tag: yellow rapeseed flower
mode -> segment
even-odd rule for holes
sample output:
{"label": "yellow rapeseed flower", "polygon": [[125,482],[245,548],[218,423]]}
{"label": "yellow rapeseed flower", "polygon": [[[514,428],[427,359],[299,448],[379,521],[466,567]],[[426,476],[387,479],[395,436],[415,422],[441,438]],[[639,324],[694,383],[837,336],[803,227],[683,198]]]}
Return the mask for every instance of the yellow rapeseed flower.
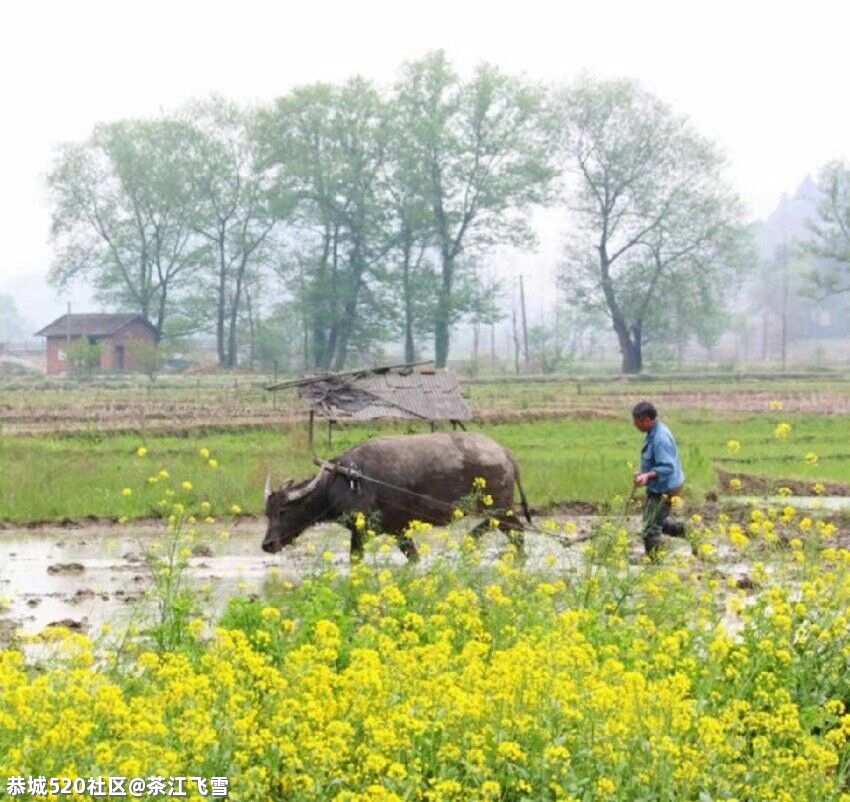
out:
{"label": "yellow rapeseed flower", "polygon": [[787,438],[790,433],[792,429],[791,425],[786,422],[781,422],[774,428],[774,436],[781,439],[783,438]]}
{"label": "yellow rapeseed flower", "polygon": [[147,448],[143,446],[139,446],[136,451],[136,455],[141,458],[146,456],[148,452]]}

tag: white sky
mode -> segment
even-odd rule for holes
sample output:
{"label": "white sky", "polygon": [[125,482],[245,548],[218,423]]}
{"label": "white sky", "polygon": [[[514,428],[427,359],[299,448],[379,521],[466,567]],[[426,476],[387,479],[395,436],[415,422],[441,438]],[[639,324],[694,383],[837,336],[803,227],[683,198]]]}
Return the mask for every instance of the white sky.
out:
{"label": "white sky", "polygon": [[546,81],[569,81],[584,69],[603,77],[632,77],[691,119],[699,131],[721,144],[731,162],[727,177],[756,218],[768,215],[779,199],[831,158],[850,160],[850,131],[848,17],[841,0],[799,2],[622,0],[571,2],[567,0],[420,0],[317,0],[296,3],[291,0],[204,0],[62,0],[7,3],[0,40],[0,96],[4,113],[0,134],[0,228],[3,232],[0,291],[16,293],[20,314],[40,321],[36,307],[47,295],[40,278],[52,259],[48,241],[49,211],[43,182],[55,143],[86,138],[96,123],[131,116],[151,116],[213,91],[238,100],[268,101],[300,83],[343,80],[356,72],[385,84],[393,80],[401,62],[440,47],[463,73],[484,59],[508,72]]}

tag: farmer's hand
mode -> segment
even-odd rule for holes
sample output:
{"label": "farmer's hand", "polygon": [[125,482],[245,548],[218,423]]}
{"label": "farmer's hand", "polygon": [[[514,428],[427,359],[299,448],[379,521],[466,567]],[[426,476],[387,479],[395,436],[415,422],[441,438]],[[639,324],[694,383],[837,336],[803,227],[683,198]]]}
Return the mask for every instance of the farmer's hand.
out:
{"label": "farmer's hand", "polygon": [[651,478],[651,474],[648,472],[644,473],[639,473],[635,474],[634,479],[634,484],[637,486],[645,486]]}

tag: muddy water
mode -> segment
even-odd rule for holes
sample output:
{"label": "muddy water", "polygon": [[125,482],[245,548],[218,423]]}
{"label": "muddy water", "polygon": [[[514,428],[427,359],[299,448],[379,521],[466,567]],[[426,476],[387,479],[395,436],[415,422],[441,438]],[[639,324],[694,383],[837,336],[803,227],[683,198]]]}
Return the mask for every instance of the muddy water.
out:
{"label": "muddy water", "polygon": [[[155,542],[164,540],[168,531],[160,524],[118,526],[105,523],[76,528],[8,529],[0,532],[0,594],[5,608],[0,614],[7,630],[12,624],[28,633],[36,632],[49,625],[63,621],[75,628],[92,632],[105,623],[120,624],[141,616],[151,604],[144,598],[152,583],[151,574],[142,556]],[[259,521],[232,527],[228,539],[222,540],[216,530],[203,533],[200,542],[204,553],[190,558],[186,576],[195,588],[209,587],[211,600],[217,608],[223,608],[227,598],[237,592],[257,592],[272,565],[285,572],[288,564],[259,550],[264,528]]]}
{"label": "muddy water", "polygon": [[[141,621],[154,609],[149,594],[153,578],[143,556],[156,542],[163,542],[169,533],[161,523],[116,525],[107,522],[74,528],[7,529],[0,532],[0,638],[19,628],[30,635],[58,622],[95,635],[104,623],[118,629],[132,620]],[[193,587],[203,592],[205,610],[214,617],[222,612],[230,596],[260,594],[265,580],[271,576],[294,581],[332,566],[342,571],[349,570],[348,533],[337,525],[316,526],[277,555],[266,555],[260,547],[265,528],[264,520],[243,519],[228,529],[229,537],[221,539],[221,527],[202,528],[197,543],[204,553],[189,558],[186,578]],[[551,569],[557,574],[581,560],[581,547],[564,548],[562,544],[541,534],[527,533],[528,568]],[[507,542],[499,532],[485,536],[480,543],[485,561],[497,560]],[[419,565],[426,572],[431,561],[445,555],[447,544],[438,537],[421,538],[432,550]],[[395,547],[366,558],[387,565],[404,565],[405,559]],[[578,535],[589,531],[593,519],[578,520]]]}
{"label": "muddy water", "polygon": [[850,510],[850,496],[777,496],[726,496],[721,499],[723,503],[735,506],[749,506],[761,508],[769,507],[782,508],[789,506],[799,510],[818,510],[836,512]]}
{"label": "muddy water", "polygon": [[[16,629],[32,635],[57,622],[94,635],[107,623],[119,634],[127,623],[153,621],[154,601],[149,595],[154,581],[143,556],[158,542],[163,543],[170,533],[163,524],[156,522],[116,525],[105,521],[76,528],[0,529],[0,647]],[[232,596],[262,594],[264,581],[272,577],[296,582],[307,576],[322,573],[332,566],[344,573],[349,569],[348,532],[334,524],[313,527],[293,544],[276,555],[266,555],[260,548],[265,529],[265,520],[243,519],[228,527],[228,538],[221,538],[221,526],[200,527],[196,546],[203,552],[189,558],[185,576],[189,584],[201,592],[205,612],[214,621]],[[581,565],[584,551],[581,544],[565,548],[563,543],[539,530],[526,534],[526,568],[563,578]],[[455,557],[461,529],[450,538],[436,530],[416,540],[426,553],[416,570],[426,572],[435,560]],[[483,563],[493,563],[503,552],[507,541],[501,533],[489,533],[479,543]],[[584,516],[553,519],[560,525],[568,521],[575,525],[570,538],[587,536],[599,522],[599,518]],[[399,567],[407,561],[395,547],[367,555],[367,562]],[[620,522],[633,532],[631,547],[633,562],[639,562],[643,552],[639,536],[640,518],[634,517]],[[686,540],[670,540],[667,548],[687,558],[691,549]],[[747,566],[734,564],[734,554],[724,570],[734,577],[747,575]],[[545,519],[536,519],[537,527],[545,527]]]}

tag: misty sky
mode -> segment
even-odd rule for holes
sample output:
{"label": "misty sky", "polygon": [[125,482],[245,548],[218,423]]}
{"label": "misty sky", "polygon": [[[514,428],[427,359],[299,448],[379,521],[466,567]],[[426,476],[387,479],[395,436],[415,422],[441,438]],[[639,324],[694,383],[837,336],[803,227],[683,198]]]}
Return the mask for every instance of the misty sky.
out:
{"label": "misty sky", "polygon": [[780,199],[830,158],[850,160],[850,107],[847,103],[847,14],[839,2],[661,2],[657,0],[602,2],[466,2],[459,0],[324,2],[181,0],[31,2],[10,4],[5,10],[0,60],[4,120],[0,133],[0,217],[3,234],[0,291],[15,293],[21,315],[43,326],[65,308],[40,279],[50,264],[49,215],[44,179],[55,143],[86,138],[96,123],[132,116],[153,116],[213,91],[243,101],[267,101],[302,83],[343,80],[357,72],[380,83],[391,83],[401,62],[440,47],[465,75],[478,61],[491,61],[505,71],[548,82],[567,82],[584,69],[603,77],[632,77],[691,119],[698,131],[720,143],[730,162],[727,178],[743,198],[752,217],[765,217]]}

